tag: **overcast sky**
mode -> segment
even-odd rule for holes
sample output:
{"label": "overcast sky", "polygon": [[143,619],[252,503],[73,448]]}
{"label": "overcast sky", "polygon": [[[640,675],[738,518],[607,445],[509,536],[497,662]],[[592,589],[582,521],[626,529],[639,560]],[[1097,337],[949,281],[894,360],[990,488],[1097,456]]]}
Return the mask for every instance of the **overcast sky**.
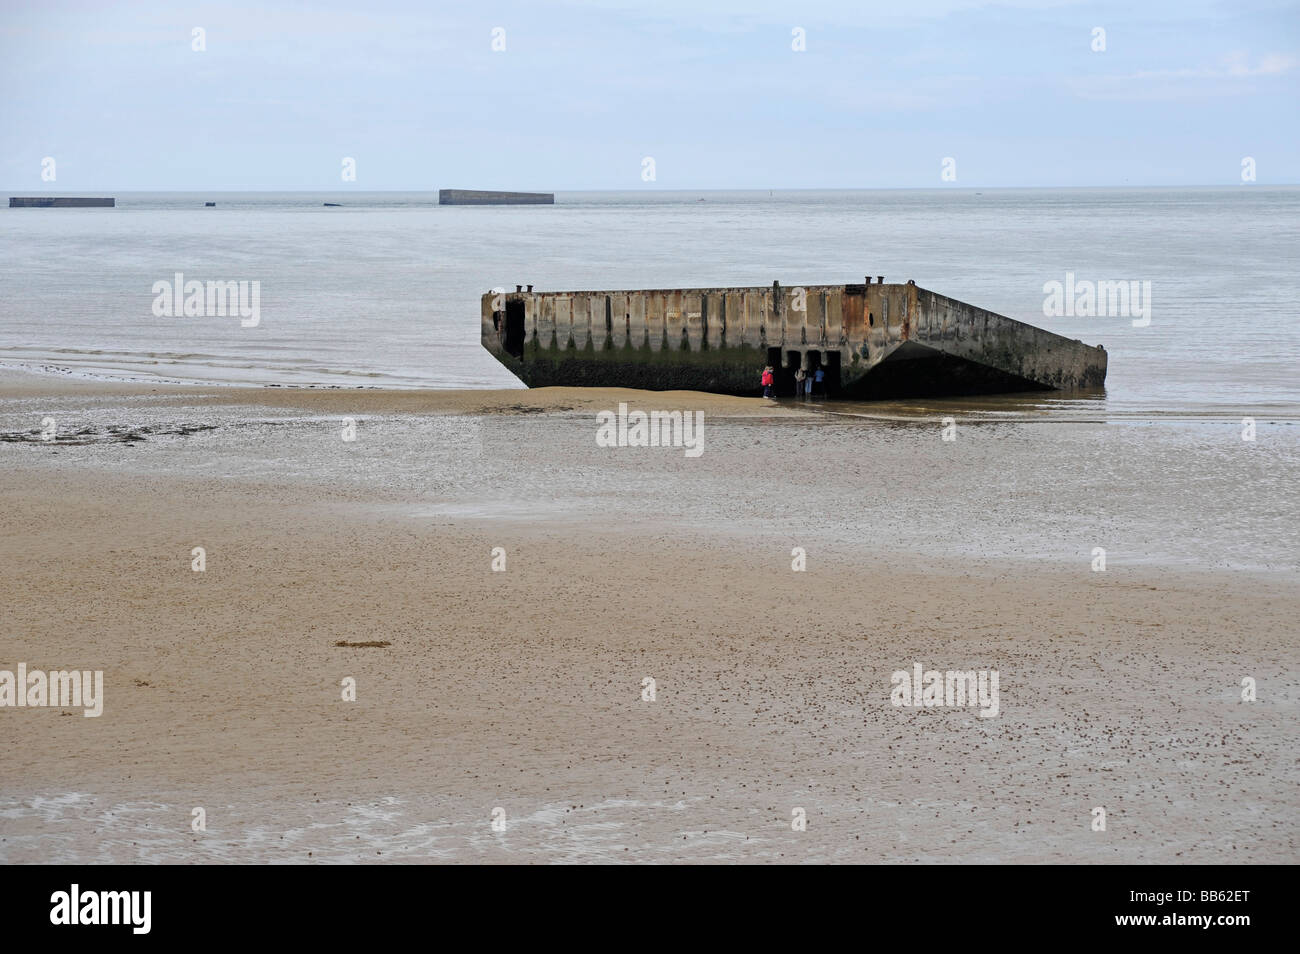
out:
{"label": "overcast sky", "polygon": [[[25,191],[514,188],[518,189],[837,188],[1237,184],[1245,156],[1254,159],[1259,183],[1300,183],[1300,5],[1250,0],[1093,3],[900,0],[891,3],[746,0],[619,0],[427,2],[218,3],[0,0],[0,185]],[[356,182],[342,181],[343,157],[356,159]],[[54,158],[55,182],[41,181],[44,158]],[[942,180],[943,159],[952,158],[956,181]],[[654,160],[654,181],[642,178],[647,156]]]}

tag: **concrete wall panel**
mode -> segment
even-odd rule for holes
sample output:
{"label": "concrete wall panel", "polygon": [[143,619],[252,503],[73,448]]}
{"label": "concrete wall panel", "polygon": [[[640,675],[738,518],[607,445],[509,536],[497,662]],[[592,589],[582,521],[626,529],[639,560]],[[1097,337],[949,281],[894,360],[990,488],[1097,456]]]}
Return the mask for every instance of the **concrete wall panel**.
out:
{"label": "concrete wall panel", "polygon": [[628,294],[628,311],[630,315],[629,326],[629,340],[633,349],[639,349],[646,346],[646,338],[647,324],[646,311],[647,307],[646,294],[641,292],[634,292]]}

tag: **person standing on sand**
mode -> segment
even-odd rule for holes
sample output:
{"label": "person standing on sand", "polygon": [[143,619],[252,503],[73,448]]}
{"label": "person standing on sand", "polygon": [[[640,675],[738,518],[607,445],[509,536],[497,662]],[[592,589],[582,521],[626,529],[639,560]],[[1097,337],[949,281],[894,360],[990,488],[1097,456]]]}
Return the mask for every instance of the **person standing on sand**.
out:
{"label": "person standing on sand", "polygon": [[816,370],[814,376],[814,383],[816,393],[822,396],[826,395],[825,386],[825,375],[824,368],[819,365]]}
{"label": "person standing on sand", "polygon": [[811,399],[812,393],[813,375],[805,375],[803,384],[804,390],[805,399]]}
{"label": "person standing on sand", "polygon": [[806,375],[805,371],[801,367],[796,370],[794,377],[796,384],[796,396],[801,395],[804,386],[804,382]]}
{"label": "person standing on sand", "polygon": [[774,378],[772,366],[766,366],[762,372],[761,381],[763,388],[763,396],[766,398],[772,398],[772,389]]}

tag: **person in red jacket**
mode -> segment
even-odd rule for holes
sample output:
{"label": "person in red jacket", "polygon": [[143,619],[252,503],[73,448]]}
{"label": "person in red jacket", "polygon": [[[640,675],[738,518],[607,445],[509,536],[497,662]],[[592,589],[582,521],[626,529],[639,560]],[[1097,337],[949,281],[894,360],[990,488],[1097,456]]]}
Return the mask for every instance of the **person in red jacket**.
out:
{"label": "person in red jacket", "polygon": [[763,387],[763,396],[769,399],[772,395],[772,389],[774,382],[774,375],[772,366],[768,366],[763,369],[761,379],[761,383]]}

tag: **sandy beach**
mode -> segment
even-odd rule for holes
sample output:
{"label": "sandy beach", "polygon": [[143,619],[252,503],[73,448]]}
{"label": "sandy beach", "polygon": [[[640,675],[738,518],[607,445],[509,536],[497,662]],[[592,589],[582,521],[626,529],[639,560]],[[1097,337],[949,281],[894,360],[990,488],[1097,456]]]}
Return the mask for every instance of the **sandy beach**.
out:
{"label": "sandy beach", "polygon": [[[488,862],[1289,862],[1297,851],[1295,574],[1271,490],[1295,452],[1287,427],[1282,451],[1240,465],[1261,471],[1255,514],[1221,518],[1275,526],[1275,539],[1246,560],[1204,504],[1222,493],[1212,474],[1180,486],[1125,484],[1114,462],[1090,467],[1103,429],[1114,453],[1144,471],[1168,453],[1152,430],[1087,422],[979,424],[944,445],[934,421],[859,421],[755,399],[613,391],[393,391],[166,387],[6,374],[0,384],[0,595],[6,609],[1,667],[103,670],[103,715],[50,707],[0,711],[0,862]],[[706,451],[694,461],[675,448],[597,448],[594,415],[623,401],[633,408],[702,410],[708,423]],[[923,669],[998,671],[1000,712],[891,704],[891,672]],[[1160,540],[1132,512],[1204,511]],[[1103,573],[1090,566],[1096,542],[1120,541]],[[1224,546],[1191,559],[1201,540],[1219,534]],[[1034,478],[1034,459],[1058,476],[1055,485]],[[1242,701],[1242,678],[1256,680],[1258,701]],[[55,438],[40,440],[43,418],[55,420]],[[1109,481],[1101,506],[1087,497]]]}

